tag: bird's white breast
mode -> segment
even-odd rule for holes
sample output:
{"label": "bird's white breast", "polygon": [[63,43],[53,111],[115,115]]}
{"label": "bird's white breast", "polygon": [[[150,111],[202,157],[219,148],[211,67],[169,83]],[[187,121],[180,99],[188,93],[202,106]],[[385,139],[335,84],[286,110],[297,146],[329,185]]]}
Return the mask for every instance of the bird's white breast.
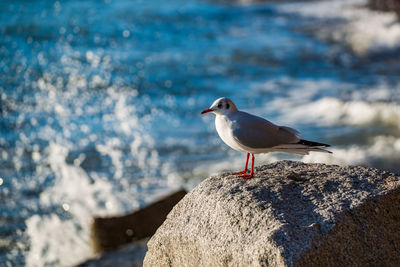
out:
{"label": "bird's white breast", "polygon": [[223,141],[229,146],[237,151],[246,152],[248,151],[234,139],[233,136],[232,131],[234,126],[234,122],[230,120],[227,116],[223,115],[217,115],[215,119],[215,124],[218,134]]}

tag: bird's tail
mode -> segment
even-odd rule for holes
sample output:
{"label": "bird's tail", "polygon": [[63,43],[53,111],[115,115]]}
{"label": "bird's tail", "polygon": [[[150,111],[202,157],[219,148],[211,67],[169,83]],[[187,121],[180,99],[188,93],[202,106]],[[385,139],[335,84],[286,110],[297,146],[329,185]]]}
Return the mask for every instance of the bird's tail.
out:
{"label": "bird's tail", "polygon": [[301,139],[296,143],[288,144],[285,144],[274,147],[275,152],[276,151],[290,153],[298,154],[302,155],[306,155],[313,151],[316,152],[332,153],[333,152],[323,149],[330,146],[331,145]]}
{"label": "bird's tail", "polygon": [[299,144],[304,145],[310,147],[320,147],[318,148],[330,147],[330,145],[328,144],[320,143],[312,141],[304,140],[305,139],[301,139],[296,143]]}

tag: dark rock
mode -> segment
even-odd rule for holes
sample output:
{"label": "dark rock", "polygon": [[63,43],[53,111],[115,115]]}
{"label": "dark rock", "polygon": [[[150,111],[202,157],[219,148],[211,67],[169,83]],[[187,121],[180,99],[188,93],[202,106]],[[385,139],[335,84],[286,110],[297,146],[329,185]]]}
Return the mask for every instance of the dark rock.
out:
{"label": "dark rock", "polygon": [[320,164],[306,164],[298,162],[283,161],[257,168],[253,179],[245,180],[230,174],[223,174],[208,178],[182,199],[172,210],[165,221],[148,243],[148,249],[143,266],[342,266],[397,266],[400,260],[400,177],[388,172],[362,167],[344,167]]}
{"label": "dark rock", "polygon": [[369,0],[368,2],[368,6],[372,9],[380,11],[393,11],[400,15],[400,0]]}
{"label": "dark rock", "polygon": [[114,266],[123,267],[141,267],[143,264],[143,260],[147,251],[147,245],[148,238],[143,240],[135,242],[116,251],[108,252],[101,254],[97,258],[91,259],[85,262],[78,265],[78,267],[116,267]]}
{"label": "dark rock", "polygon": [[93,250],[96,252],[101,252],[114,250],[133,241],[142,239],[153,235],[157,229],[164,221],[167,215],[176,203],[177,203],[183,198],[186,193],[186,190],[181,190],[163,198],[163,199],[153,203],[146,207],[127,215],[114,217],[108,217],[104,218],[100,217],[93,219],[91,227],[91,238]]}

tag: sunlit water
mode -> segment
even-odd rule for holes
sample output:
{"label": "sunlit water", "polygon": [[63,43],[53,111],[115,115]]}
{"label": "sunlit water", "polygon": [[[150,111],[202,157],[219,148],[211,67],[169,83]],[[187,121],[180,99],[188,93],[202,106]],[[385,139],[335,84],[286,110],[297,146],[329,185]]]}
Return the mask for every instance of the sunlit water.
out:
{"label": "sunlit water", "polygon": [[2,1],[0,7],[0,265],[74,265],[92,256],[89,241],[89,223],[92,215],[108,215],[131,211],[181,186],[191,188],[207,176],[220,172],[242,169],[245,156],[228,148],[216,135],[212,114],[200,116],[200,111],[208,107],[218,97],[227,96],[233,99],[239,108],[265,117],[276,123],[293,127],[303,132],[303,138],[332,144],[333,155],[315,153],[305,157],[271,154],[255,157],[258,165],[284,159],[341,164],[360,164],[400,172],[400,94],[398,54],[392,41],[387,47],[370,45],[372,53],[363,46],[362,52],[355,55],[357,44],[342,34],[337,38],[326,38],[326,31],[333,31],[346,22],[346,17],[333,18],[311,16],[294,5],[229,5],[198,0],[146,1],[45,1]]}

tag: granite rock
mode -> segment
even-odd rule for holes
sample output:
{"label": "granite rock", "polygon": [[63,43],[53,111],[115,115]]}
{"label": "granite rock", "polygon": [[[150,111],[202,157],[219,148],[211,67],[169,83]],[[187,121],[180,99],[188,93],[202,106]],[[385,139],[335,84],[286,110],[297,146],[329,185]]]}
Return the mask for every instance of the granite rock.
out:
{"label": "granite rock", "polygon": [[400,260],[400,176],[384,171],[357,166],[343,167],[334,165],[314,164],[305,164],[300,162],[283,161],[256,168],[255,177],[245,180],[228,173],[208,178],[184,197],[172,210],[165,221],[148,243],[148,251],[145,257],[144,266],[324,266],[395,266]]}

